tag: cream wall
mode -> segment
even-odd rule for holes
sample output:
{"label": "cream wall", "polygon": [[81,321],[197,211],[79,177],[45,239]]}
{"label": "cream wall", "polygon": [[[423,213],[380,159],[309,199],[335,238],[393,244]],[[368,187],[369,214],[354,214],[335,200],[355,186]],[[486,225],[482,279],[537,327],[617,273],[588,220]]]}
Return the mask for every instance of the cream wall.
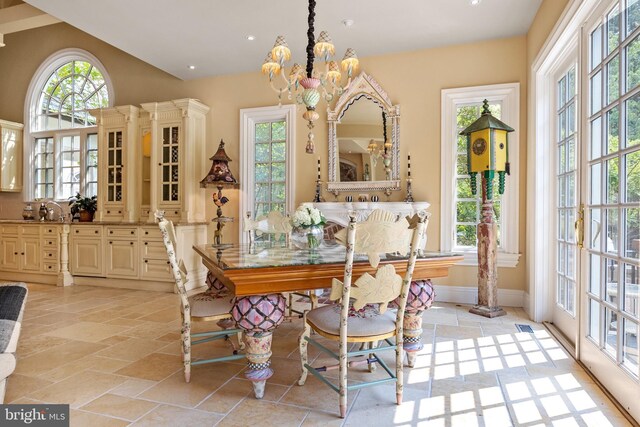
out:
{"label": "cream wall", "polygon": [[[433,215],[428,230],[428,250],[439,250],[440,202],[440,89],[512,82],[519,82],[521,86],[520,125],[520,148],[520,251],[524,252],[525,242],[526,114],[528,47],[527,35],[506,39],[365,58],[361,58],[361,68],[374,77],[388,93],[393,103],[401,105],[401,176],[406,176],[406,153],[411,150],[413,158],[414,199],[430,201]],[[66,47],[78,47],[88,50],[102,61],[113,82],[116,95],[116,104],[138,104],[149,101],[188,97],[197,98],[211,107],[208,123],[207,152],[213,154],[219,140],[225,138],[227,152],[234,161],[230,166],[234,174],[239,177],[239,108],[275,105],[277,99],[259,72],[181,81],[66,24],[57,25],[8,35],[5,40],[7,46],[0,50],[0,91],[2,98],[0,105],[0,118],[22,122],[24,101],[31,77],[42,61],[53,52]],[[315,166],[318,156],[323,161],[322,180],[327,178],[327,150],[325,113],[320,110],[321,118],[315,127],[317,154],[308,156],[304,150],[308,129],[298,114],[297,121],[295,164],[296,172],[296,204],[311,200],[314,194]],[[517,268],[501,268],[499,272],[499,288],[525,290],[524,255]],[[442,279],[439,283],[461,286],[476,286],[476,267],[455,267],[448,278]],[[22,196],[0,193],[0,217],[20,217]],[[238,218],[238,190],[225,190],[231,202],[224,207],[224,214]],[[238,222],[225,228],[225,240],[238,241]],[[390,200],[402,200],[405,192],[395,192]],[[207,217],[215,216],[213,205],[207,205]],[[324,197],[330,201],[334,198],[325,192]],[[209,200],[212,190],[208,189],[205,197]],[[256,70],[261,61],[256,58]]]}

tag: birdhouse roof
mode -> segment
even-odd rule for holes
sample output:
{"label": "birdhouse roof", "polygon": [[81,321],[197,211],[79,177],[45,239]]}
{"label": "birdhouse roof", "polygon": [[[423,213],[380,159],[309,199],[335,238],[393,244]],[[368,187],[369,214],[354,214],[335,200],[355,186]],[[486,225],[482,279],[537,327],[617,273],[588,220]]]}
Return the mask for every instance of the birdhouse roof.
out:
{"label": "birdhouse roof", "polygon": [[483,103],[483,110],[481,116],[474,122],[462,131],[461,130],[460,135],[468,135],[474,132],[486,129],[491,129],[504,130],[508,132],[514,131],[514,129],[512,128],[493,116],[492,115],[489,109],[489,105],[488,100],[485,99]]}

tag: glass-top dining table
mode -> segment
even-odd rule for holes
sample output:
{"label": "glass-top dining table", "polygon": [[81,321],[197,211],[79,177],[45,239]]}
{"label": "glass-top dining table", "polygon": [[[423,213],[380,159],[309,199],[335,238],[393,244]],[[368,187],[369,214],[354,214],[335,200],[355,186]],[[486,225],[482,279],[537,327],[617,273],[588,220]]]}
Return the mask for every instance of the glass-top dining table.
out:
{"label": "glass-top dining table", "polygon": [[[201,257],[211,276],[231,290],[235,297],[232,315],[238,326],[242,329],[249,369],[245,372],[245,376],[253,382],[256,398],[263,398],[266,380],[274,374],[270,366],[272,333],[285,318],[286,302],[282,292],[310,291],[330,288],[333,278],[343,279],[346,249],[340,245],[330,246],[324,245],[314,250],[296,249],[268,243],[257,243],[253,245],[230,245],[226,247],[217,247],[213,245],[199,245],[192,247]],[[433,297],[432,278],[447,277],[449,268],[464,259],[460,254],[441,252],[426,252],[417,257],[404,320],[404,349],[407,353],[409,366],[413,366],[417,352],[421,349],[422,313],[429,305]],[[406,270],[407,256],[391,254],[380,254],[380,265],[393,264],[397,273],[403,276]],[[353,272],[354,278],[373,270],[366,254],[355,254]]]}

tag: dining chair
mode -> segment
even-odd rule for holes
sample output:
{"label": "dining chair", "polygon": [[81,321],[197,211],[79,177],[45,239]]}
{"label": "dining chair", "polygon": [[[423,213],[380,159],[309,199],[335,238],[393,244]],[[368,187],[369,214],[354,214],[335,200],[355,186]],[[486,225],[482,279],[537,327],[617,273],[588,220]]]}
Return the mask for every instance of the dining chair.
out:
{"label": "dining chair", "polygon": [[[208,289],[204,292],[188,295],[185,284],[187,272],[183,262],[177,259],[176,252],[176,233],[172,222],[164,217],[164,211],[156,211],[155,216],[158,221],[172,272],[180,299],[182,320],[181,337],[185,380],[190,383],[191,366],[209,363],[229,361],[244,358],[244,354],[239,354],[238,350],[235,345],[230,339],[233,335],[237,336],[239,349],[245,348],[241,336],[242,331],[236,327],[231,315],[232,303],[232,298],[217,280],[212,281],[208,276]],[[219,339],[229,340],[233,349],[233,355],[203,360],[191,361],[191,346],[213,341]],[[191,323],[215,321],[222,330],[195,333],[191,333]]]}
{"label": "dining chair", "polygon": [[[254,253],[255,249],[256,240],[264,236],[272,236],[277,243],[284,235],[284,245],[290,248],[291,242],[292,225],[289,217],[278,211],[271,211],[265,216],[261,216],[255,219],[251,219],[251,212],[247,212],[243,227],[244,232],[248,233],[250,248],[250,253]],[[318,302],[318,298],[313,291],[303,291],[299,292],[288,292],[288,318],[294,317],[294,313],[301,318],[304,312],[293,308],[294,298],[297,297],[308,299],[312,309],[316,307]]]}
{"label": "dining chair", "polygon": [[[425,231],[429,214],[420,212],[410,219],[395,220],[396,216],[388,212],[374,211],[366,221],[356,223],[355,213],[350,213],[349,223],[341,237],[339,232],[336,238],[346,244],[346,256],[343,282],[334,277],[330,299],[336,303],[307,311],[304,316],[304,328],[299,341],[302,370],[298,385],[304,385],[309,371],[333,390],[339,393],[339,411],[342,418],[346,415],[348,391],[391,382],[396,382],[396,401],[398,405],[402,403],[403,380],[403,322],[409,289],[418,252],[419,243]],[[370,365],[377,363],[388,373],[388,378],[348,385],[347,380],[348,369],[364,364]],[[405,252],[410,247],[404,278],[397,274],[393,264],[386,264],[378,268],[381,253]],[[308,362],[307,349],[309,343],[338,361],[336,365],[313,367]],[[375,271],[374,275],[367,272],[352,282],[354,252],[368,254],[371,266]],[[313,330],[319,335],[339,343],[338,354],[310,336]],[[395,372],[377,355],[385,351],[395,351]],[[334,369],[339,369],[339,379],[337,385],[322,374]],[[348,348],[353,343],[361,343],[360,348],[351,352]],[[388,310],[389,302],[398,306],[395,314]],[[350,361],[349,358],[365,356],[364,359]]]}

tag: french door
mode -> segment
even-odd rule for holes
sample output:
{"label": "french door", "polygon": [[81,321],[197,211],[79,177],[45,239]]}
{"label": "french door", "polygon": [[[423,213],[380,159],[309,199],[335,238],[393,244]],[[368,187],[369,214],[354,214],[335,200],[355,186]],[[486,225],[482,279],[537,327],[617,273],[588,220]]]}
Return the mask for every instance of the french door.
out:
{"label": "french door", "polygon": [[584,121],[582,127],[584,135],[579,171],[582,187],[580,198],[585,204],[585,233],[584,248],[581,252],[581,275],[584,285],[581,297],[581,310],[580,359],[635,418],[640,420],[640,394],[638,342],[640,331],[639,285],[640,281],[640,41],[640,2],[636,0],[609,0],[602,3],[583,27],[582,46],[581,75],[585,76],[581,88],[583,94],[581,108]]}
{"label": "french door", "polygon": [[575,46],[555,73],[554,120],[553,140],[555,163],[554,168],[555,206],[554,210],[555,228],[552,251],[555,255],[555,271],[551,296],[554,302],[552,310],[552,322],[575,347],[578,336],[577,307],[579,268],[579,253],[574,226],[579,214],[578,206],[579,194],[579,163],[581,148],[578,130],[578,111],[579,103],[577,57],[577,46]]}

